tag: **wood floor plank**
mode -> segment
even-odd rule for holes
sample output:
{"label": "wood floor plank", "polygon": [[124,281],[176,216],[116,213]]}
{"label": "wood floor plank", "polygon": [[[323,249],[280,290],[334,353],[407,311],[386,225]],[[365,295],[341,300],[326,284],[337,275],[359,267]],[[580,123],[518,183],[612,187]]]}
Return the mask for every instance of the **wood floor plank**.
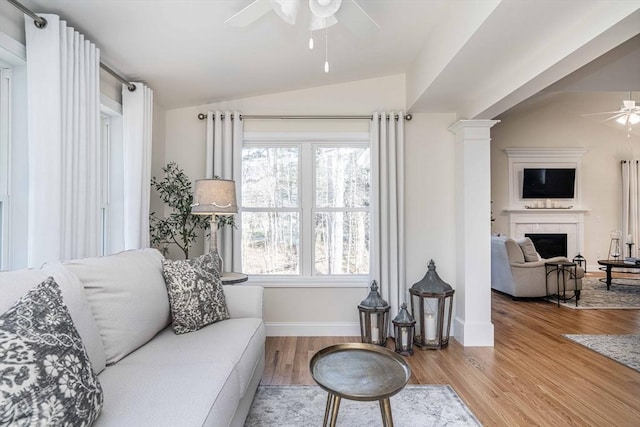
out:
{"label": "wood floor plank", "polygon": [[[569,340],[561,334],[640,334],[640,310],[574,310],[539,301],[513,301],[510,297],[497,293],[492,293],[492,319],[495,330],[495,346],[491,348],[465,348],[453,339],[447,349],[436,351],[422,351],[417,349],[414,355],[406,358],[412,370],[411,384],[450,384],[485,426],[603,426],[640,427],[640,373]],[[314,384],[308,369],[310,359],[320,349],[330,345],[345,342],[359,342],[359,337],[268,337],[267,343],[265,371],[262,384]],[[389,340],[387,346],[393,349],[393,341]]]}

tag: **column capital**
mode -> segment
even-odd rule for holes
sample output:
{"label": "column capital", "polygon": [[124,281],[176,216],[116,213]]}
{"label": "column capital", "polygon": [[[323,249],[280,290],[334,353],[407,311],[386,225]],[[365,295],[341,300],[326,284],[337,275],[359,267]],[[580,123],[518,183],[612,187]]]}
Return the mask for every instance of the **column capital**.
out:
{"label": "column capital", "polygon": [[457,134],[460,132],[470,128],[484,128],[489,129],[496,124],[500,122],[500,120],[459,120],[450,126],[449,129],[452,132]]}

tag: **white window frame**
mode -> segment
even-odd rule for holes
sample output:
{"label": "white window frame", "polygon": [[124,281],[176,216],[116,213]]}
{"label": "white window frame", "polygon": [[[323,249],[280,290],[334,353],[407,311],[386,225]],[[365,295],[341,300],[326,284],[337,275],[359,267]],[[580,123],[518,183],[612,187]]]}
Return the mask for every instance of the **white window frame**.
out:
{"label": "white window frame", "polygon": [[11,130],[11,108],[12,104],[11,95],[11,68],[7,67],[0,61],[0,270],[9,268],[9,252],[11,211],[10,206],[10,152]]}
{"label": "white window frame", "polygon": [[[243,132],[243,148],[256,147],[274,148],[289,147],[300,147],[298,163],[299,206],[294,208],[252,208],[242,207],[236,222],[240,229],[235,233],[234,244],[241,248],[242,242],[242,212],[299,212],[300,234],[302,253],[300,257],[300,273],[296,275],[250,275],[250,283],[269,287],[319,287],[360,288],[368,286],[370,274],[354,275],[320,275],[313,272],[314,249],[313,240],[313,218],[317,210],[328,213],[332,208],[315,208],[315,171],[314,152],[316,147],[354,147],[369,148],[372,155],[369,132]],[[239,204],[242,199],[242,184],[241,168],[236,168],[235,175]],[[368,208],[333,208],[336,212],[359,211],[368,211],[372,219],[371,202]],[[371,162],[371,177],[377,172]],[[304,191],[310,187],[313,191]],[[312,167],[303,167],[308,164]]]}
{"label": "white window frame", "polygon": [[107,255],[124,250],[124,237],[123,232],[124,222],[122,172],[123,168],[122,137],[122,108],[121,104],[101,94],[101,131],[102,179],[103,185],[101,191],[101,247],[102,255]]}

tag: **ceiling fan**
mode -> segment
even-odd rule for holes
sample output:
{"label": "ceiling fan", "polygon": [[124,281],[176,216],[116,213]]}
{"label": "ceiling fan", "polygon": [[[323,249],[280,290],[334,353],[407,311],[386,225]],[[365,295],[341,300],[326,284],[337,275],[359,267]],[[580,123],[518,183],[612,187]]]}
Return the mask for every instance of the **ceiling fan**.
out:
{"label": "ceiling fan", "polygon": [[325,56],[324,69],[325,73],[329,73],[328,48],[328,38],[327,29],[337,23],[339,18],[341,23],[351,30],[355,34],[365,37],[373,31],[380,28],[376,21],[354,0],[255,0],[244,8],[224,21],[224,23],[240,27],[246,27],[273,10],[281,19],[292,25],[295,25],[302,4],[308,2],[308,8],[303,8],[302,19],[308,27],[310,34],[308,46],[310,50],[314,48],[313,31],[325,29]]}
{"label": "ceiling fan", "polygon": [[[336,24],[339,20],[357,35],[381,28],[374,19],[354,0],[255,0],[247,6],[224,21],[224,23],[239,27],[248,26],[268,13],[273,11],[282,19],[289,24],[294,25],[299,16],[307,24],[310,31],[324,29]],[[303,8],[303,13],[299,14],[302,4],[308,2],[308,8]]]}
{"label": "ceiling fan", "polygon": [[[619,110],[615,111],[601,112],[599,113],[583,114],[583,116],[589,116],[610,114],[612,116],[603,120],[603,122],[614,120],[618,123],[627,126],[628,135],[626,136],[630,137],[632,125],[640,123],[640,105],[636,105],[636,101],[630,99],[628,100],[623,100],[623,104]],[[629,97],[631,99],[631,92]]]}

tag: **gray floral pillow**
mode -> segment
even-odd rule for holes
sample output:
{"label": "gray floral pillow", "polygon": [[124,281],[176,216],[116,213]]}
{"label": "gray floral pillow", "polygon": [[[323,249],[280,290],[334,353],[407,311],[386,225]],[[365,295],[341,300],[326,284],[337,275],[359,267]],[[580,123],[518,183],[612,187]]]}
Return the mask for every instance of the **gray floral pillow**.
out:
{"label": "gray floral pillow", "polygon": [[93,372],[86,350],[63,301],[59,287],[53,278],[49,278],[27,293],[0,318],[0,425],[56,425],[90,426],[98,416],[103,404],[103,392],[97,377]]}
{"label": "gray floral pillow", "polygon": [[176,334],[180,334],[194,331],[214,322],[228,319],[229,315],[220,278],[220,264],[217,252],[211,252],[194,259],[174,261],[168,260],[163,260],[163,272],[168,292],[171,310],[173,328]]}

